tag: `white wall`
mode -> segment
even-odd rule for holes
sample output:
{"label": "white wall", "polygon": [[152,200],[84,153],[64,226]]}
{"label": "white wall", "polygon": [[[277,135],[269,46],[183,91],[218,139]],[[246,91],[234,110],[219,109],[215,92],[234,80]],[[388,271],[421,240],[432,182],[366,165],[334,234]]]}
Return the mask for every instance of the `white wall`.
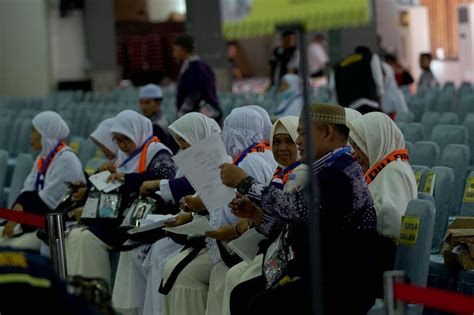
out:
{"label": "white wall", "polygon": [[87,62],[84,28],[84,23],[83,12],[80,10],[75,10],[71,12],[65,17],[60,17],[58,8],[51,8],[49,11],[49,23],[50,45],[52,79],[55,84],[59,81],[81,80],[86,78]]}
{"label": "white wall", "polygon": [[49,91],[51,86],[50,69],[50,61],[48,43],[47,0],[0,0],[0,95],[19,96],[39,96],[46,95]]}
{"label": "white wall", "polygon": [[186,7],[185,0],[148,0],[147,3],[148,11],[148,15],[151,22],[160,22],[164,21],[168,19],[170,13],[175,12],[183,14],[186,13]]}

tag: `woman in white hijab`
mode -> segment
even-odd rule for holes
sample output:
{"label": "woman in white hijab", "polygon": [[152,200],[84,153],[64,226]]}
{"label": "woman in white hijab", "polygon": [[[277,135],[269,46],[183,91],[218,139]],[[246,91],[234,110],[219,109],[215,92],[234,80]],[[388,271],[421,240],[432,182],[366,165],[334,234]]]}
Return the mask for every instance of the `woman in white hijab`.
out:
{"label": "woman in white hijab", "polygon": [[266,142],[270,143],[271,137],[270,132],[271,134],[272,127],[273,125],[270,117],[268,112],[263,108],[261,106],[255,105],[248,105],[247,107],[256,111],[260,114],[263,120],[264,126],[264,128],[263,137]]}
{"label": "woman in white hijab", "polygon": [[[247,107],[235,108],[224,121],[223,138],[227,152],[233,159],[235,164],[249,172],[261,182],[269,183],[277,165],[270,150],[262,143],[264,123],[262,117],[254,110]],[[202,249],[198,254],[179,274],[170,292],[164,298],[164,314],[202,314],[206,313],[207,295],[211,271],[215,264],[222,260],[215,239],[208,237],[206,241],[206,248]],[[212,234],[216,239],[221,235],[227,235],[230,229],[235,232],[234,225],[238,222],[238,218],[231,213],[230,208],[226,206],[218,209],[209,209],[210,219],[211,224],[218,230]],[[174,267],[192,251],[188,249],[181,252],[165,264],[163,282],[166,283]]]}
{"label": "woman in white hijab", "polygon": [[[296,142],[299,117],[293,116],[288,116],[279,119],[273,124],[270,135],[270,143],[274,157],[278,164],[278,167],[273,177],[271,184],[285,191],[290,191],[298,187],[303,187],[306,183],[308,179],[308,167],[301,163],[301,158],[298,152]],[[229,269],[223,262],[217,264],[212,271],[208,296],[206,314],[210,315],[215,314],[230,314],[230,295],[234,287],[240,283],[249,280],[262,274],[263,255],[259,255],[250,263],[242,262]],[[245,233],[245,227],[243,230],[237,225],[240,234]],[[291,183],[287,185],[288,181]]]}
{"label": "woman in white hijab", "polygon": [[[122,198],[122,204],[127,204],[133,195],[138,193],[141,185],[145,180],[159,178],[172,178],[175,174],[176,168],[171,158],[171,151],[165,146],[157,141],[152,134],[152,128],[150,120],[132,110],[124,110],[113,119],[109,132],[112,136],[119,149],[117,156],[117,165],[116,172],[112,174],[112,180],[122,180],[124,184],[121,190]],[[68,269],[68,273],[90,277],[99,277],[111,282],[111,272],[109,256],[109,251],[116,240],[116,231],[120,222],[115,222],[106,226],[93,224],[86,227],[78,227],[73,229],[66,239]],[[130,266],[131,262],[126,252],[119,260],[119,269],[121,263]],[[128,274],[118,273],[116,282],[120,283],[121,277]],[[128,259],[121,259],[125,255]],[[94,260],[89,259],[94,256]]]}
{"label": "woman in white hijab", "polygon": [[354,150],[354,156],[358,161],[362,168],[372,196],[377,214],[377,230],[380,235],[378,252],[380,259],[379,265],[383,270],[392,270],[397,247],[397,241],[400,237],[401,219],[410,200],[417,198],[417,188],[415,176],[408,162],[408,153],[405,147],[405,142],[403,134],[393,121],[386,114],[374,112],[365,115],[358,119],[350,121],[347,125],[350,129],[350,140]]}
{"label": "woman in white hijab", "polygon": [[[13,206],[14,210],[45,215],[57,207],[63,194],[68,190],[66,182],[85,182],[80,161],[64,141],[69,134],[69,129],[65,122],[56,112],[46,111],[35,116],[32,121],[33,126],[31,136],[31,143],[34,149],[40,152],[31,171],[25,181],[23,189]],[[2,231],[3,237],[0,241],[0,246],[7,246],[35,250],[40,250],[41,241],[36,237],[35,228],[30,226],[22,225],[12,221],[8,221]]]}
{"label": "woman in white hijab", "polygon": [[[134,250],[132,255],[133,261],[132,271],[133,279],[129,286],[129,292],[134,298],[134,307],[131,302],[127,305],[120,301],[114,301],[114,305],[120,305],[122,310],[129,312],[134,309],[141,314],[162,314],[163,296],[158,291],[162,278],[164,264],[172,257],[178,254],[181,250],[183,246],[174,242],[169,238],[163,238],[152,245],[142,246]],[[201,113],[193,112],[184,115],[169,126],[170,133],[178,144],[181,150],[185,150],[195,144],[214,134],[220,134],[221,129],[215,120],[211,119]],[[173,204],[179,204],[180,199],[189,194],[193,194],[194,190],[187,180],[179,174],[179,169],[175,179],[167,180],[165,179],[145,182],[141,188],[141,192],[145,194],[154,194],[158,189],[160,195],[165,202]]]}
{"label": "woman in white hijab", "polygon": [[277,118],[288,116],[298,116],[299,118],[303,105],[303,100],[301,92],[301,88],[299,76],[294,74],[287,74],[282,77],[282,79],[280,87],[280,91],[283,92],[281,101],[275,111],[274,116]]}
{"label": "woman in white hijab", "polygon": [[114,118],[108,118],[101,122],[95,130],[91,133],[90,137],[94,143],[101,151],[109,161],[113,163],[117,163],[118,145],[114,142],[111,131],[112,127],[114,123]]}

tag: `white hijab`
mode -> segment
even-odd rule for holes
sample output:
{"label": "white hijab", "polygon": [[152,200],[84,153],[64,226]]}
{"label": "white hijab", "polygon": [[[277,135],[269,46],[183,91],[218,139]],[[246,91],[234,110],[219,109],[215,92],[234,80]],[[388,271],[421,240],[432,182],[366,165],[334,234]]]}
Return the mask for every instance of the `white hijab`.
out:
{"label": "white hijab", "polygon": [[211,135],[215,133],[219,134],[221,133],[221,129],[215,120],[212,119],[201,113],[196,112],[192,112],[184,115],[178,119],[169,126],[169,130],[174,139],[176,140],[176,135],[180,136],[183,139],[190,145],[192,145],[198,142],[203,140]]}
{"label": "white hijab", "polygon": [[361,117],[363,116],[360,112],[351,108],[346,108],[348,107],[344,108],[345,112],[346,120],[346,124],[351,121]]}
{"label": "white hijab", "polygon": [[40,154],[41,157],[46,157],[57,145],[59,140],[63,140],[68,136],[70,131],[68,126],[58,113],[51,111],[46,111],[38,114],[33,118],[32,123],[35,129],[40,133],[41,137],[41,142],[42,148]]}
{"label": "white hijab", "polygon": [[[67,148],[63,148],[52,161],[43,180],[43,186],[38,193],[43,202],[51,209],[55,209],[61,198],[68,188],[66,182],[85,182],[81,163],[78,158],[72,151]],[[38,160],[47,156],[56,146],[59,140],[63,140],[69,135],[69,129],[65,122],[57,113],[51,111],[47,111],[39,114],[34,117],[32,122],[34,127],[41,135],[42,149],[34,164],[30,173],[25,180],[22,192],[36,190],[35,186],[38,173],[37,166]]]}
{"label": "white hijab", "polygon": [[[148,139],[153,136],[152,124],[149,119],[132,110],[124,110],[115,117],[110,133],[117,133],[125,136],[135,143],[137,149],[144,144],[145,144]],[[140,154],[138,154],[126,164],[118,168],[117,172],[133,173],[138,171],[138,163],[140,158]],[[172,154],[170,150],[166,146],[161,143],[152,143],[148,148],[147,156],[146,160],[148,165],[155,155],[155,154],[164,149]],[[126,153],[119,151],[118,157],[120,161],[125,161],[127,158]]]}
{"label": "white hijab", "polygon": [[253,109],[246,107],[240,107],[232,110],[228,117],[224,120],[223,131],[223,139],[227,152],[232,158],[236,158],[240,153],[253,144],[263,140],[263,134],[264,124],[263,119],[259,113]]}
{"label": "white hijab", "polygon": [[265,140],[270,141],[271,141],[271,132],[273,125],[270,117],[268,112],[263,108],[261,106],[255,105],[248,105],[247,107],[256,111],[260,114],[263,120],[264,125],[263,136]]}
{"label": "white hijab", "polygon": [[101,122],[95,130],[91,133],[90,137],[96,141],[101,144],[116,155],[117,155],[119,149],[117,145],[113,140],[111,129],[114,123],[114,118],[108,118]]}
{"label": "white hijab", "polygon": [[405,149],[405,142],[403,134],[394,122],[386,114],[378,112],[371,112],[357,119],[348,122],[348,126],[350,129],[350,137],[355,143],[365,154],[369,159],[370,168],[371,167],[386,156],[395,151],[401,149]]}
{"label": "white hijab", "polygon": [[[388,164],[368,186],[372,196],[377,214],[377,229],[380,234],[393,238],[398,239],[400,235],[401,217],[405,214],[406,208],[410,200],[417,198],[417,188],[415,176],[408,162],[400,159]],[[350,130],[350,137],[356,144],[367,156],[371,167],[391,153],[400,149],[405,149],[405,141],[402,133],[393,121],[385,114],[378,112],[373,112],[365,115],[348,123]]]}
{"label": "white hijab", "polygon": [[288,89],[284,91],[287,92],[301,92],[301,90],[300,79],[298,75],[289,73],[290,74],[285,74],[282,78],[282,80],[286,82],[288,86]]}
{"label": "white hijab", "polygon": [[[275,135],[280,133],[275,133],[280,126],[283,126],[286,131],[286,135],[287,133],[295,143],[298,136],[297,130],[299,121],[299,117],[293,116],[287,116],[279,119],[274,123],[271,130],[270,145],[273,149],[273,139]],[[301,158],[298,151],[297,160],[301,159]]]}
{"label": "white hijab", "polygon": [[298,75],[292,74],[287,74],[282,77],[282,80],[286,82],[288,86],[287,90],[282,93],[282,98],[280,102],[275,111],[275,116],[279,118],[287,116],[299,116],[302,110],[303,104],[303,99],[301,93],[301,88],[300,79]]}

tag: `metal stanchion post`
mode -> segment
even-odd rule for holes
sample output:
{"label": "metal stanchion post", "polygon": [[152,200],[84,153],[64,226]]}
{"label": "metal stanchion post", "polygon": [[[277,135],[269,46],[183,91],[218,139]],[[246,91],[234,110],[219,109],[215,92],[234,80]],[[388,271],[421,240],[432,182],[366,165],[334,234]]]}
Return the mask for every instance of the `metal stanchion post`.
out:
{"label": "metal stanchion post", "polygon": [[386,271],[384,274],[384,304],[387,315],[404,315],[406,312],[406,306],[404,302],[395,299],[394,294],[394,284],[398,282],[401,283],[405,282],[406,275],[405,271]]}
{"label": "metal stanchion post", "polygon": [[47,215],[47,227],[49,239],[49,243],[50,255],[55,269],[58,274],[62,279],[66,279],[67,275],[66,261],[65,242],[64,225],[63,218],[61,213],[52,213]]}

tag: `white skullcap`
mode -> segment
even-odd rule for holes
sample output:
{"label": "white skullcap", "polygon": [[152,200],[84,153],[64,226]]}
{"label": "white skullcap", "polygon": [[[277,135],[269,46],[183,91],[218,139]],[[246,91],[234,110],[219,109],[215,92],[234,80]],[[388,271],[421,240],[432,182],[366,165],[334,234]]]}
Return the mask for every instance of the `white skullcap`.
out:
{"label": "white skullcap", "polygon": [[139,95],[140,99],[159,99],[163,98],[163,94],[161,89],[158,85],[152,84],[148,84],[142,87],[141,87],[139,91]]}

